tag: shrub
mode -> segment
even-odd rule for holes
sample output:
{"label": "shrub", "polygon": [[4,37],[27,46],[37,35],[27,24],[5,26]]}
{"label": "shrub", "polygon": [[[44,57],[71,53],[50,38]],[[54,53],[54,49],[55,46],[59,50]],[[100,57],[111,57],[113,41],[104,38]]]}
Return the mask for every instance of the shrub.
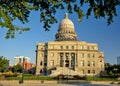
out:
{"label": "shrub", "polygon": [[117,81],[117,79],[115,78],[108,77],[110,78],[106,77],[94,77],[88,76],[85,78],[89,81]]}

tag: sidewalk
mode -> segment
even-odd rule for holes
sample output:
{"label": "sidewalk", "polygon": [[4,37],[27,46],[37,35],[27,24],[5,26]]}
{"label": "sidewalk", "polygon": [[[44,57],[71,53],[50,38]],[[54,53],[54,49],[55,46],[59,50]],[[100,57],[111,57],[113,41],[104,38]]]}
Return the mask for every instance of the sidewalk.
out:
{"label": "sidewalk", "polygon": [[117,83],[119,82],[114,82],[113,84],[113,81],[90,81],[90,82],[83,80],[84,81],[80,80],[70,80],[66,81],[68,80],[64,81],[66,80],[62,81],[59,81],[59,82],[56,80],[47,80],[49,81],[45,80],[46,81],[38,80],[24,80],[24,82],[23,83],[19,83],[19,80],[4,80],[0,81],[0,86],[120,86],[120,84]]}

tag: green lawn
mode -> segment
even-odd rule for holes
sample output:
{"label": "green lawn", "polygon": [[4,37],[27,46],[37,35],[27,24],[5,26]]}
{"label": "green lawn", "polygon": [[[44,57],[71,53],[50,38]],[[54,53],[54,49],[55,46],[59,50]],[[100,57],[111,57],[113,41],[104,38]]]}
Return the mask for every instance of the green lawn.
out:
{"label": "green lawn", "polygon": [[99,77],[88,77],[87,75],[86,80],[91,81],[118,81],[117,78],[111,78]]}
{"label": "green lawn", "polygon": [[[26,80],[57,80],[57,78],[56,77],[48,76],[37,76],[30,74],[23,74],[23,79]],[[89,77],[87,76],[85,80],[90,81],[117,81],[117,78],[110,78],[96,77]],[[8,76],[3,79],[8,80],[21,80],[22,79],[22,75],[17,77],[16,76],[12,76],[6,75]]]}
{"label": "green lawn", "polygon": [[[26,80],[55,80],[55,77],[45,76],[37,76],[30,74],[23,74],[23,79]],[[4,79],[7,80],[21,80],[22,78],[22,76],[17,77],[11,76],[10,77],[8,76]]]}

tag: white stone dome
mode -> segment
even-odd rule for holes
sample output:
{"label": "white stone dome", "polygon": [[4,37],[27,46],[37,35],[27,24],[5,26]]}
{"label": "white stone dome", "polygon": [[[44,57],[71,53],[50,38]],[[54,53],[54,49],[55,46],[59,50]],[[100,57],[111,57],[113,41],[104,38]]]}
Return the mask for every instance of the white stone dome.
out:
{"label": "white stone dome", "polygon": [[61,22],[59,26],[59,29],[64,29],[69,28],[70,29],[74,29],[74,25],[72,21],[68,18],[68,14],[66,13],[65,17]]}
{"label": "white stone dome", "polygon": [[65,17],[61,22],[59,26],[58,32],[57,33],[55,37],[56,37],[56,41],[76,41],[77,40],[77,36],[74,29],[74,25],[72,21],[68,18],[68,14],[66,12]]}

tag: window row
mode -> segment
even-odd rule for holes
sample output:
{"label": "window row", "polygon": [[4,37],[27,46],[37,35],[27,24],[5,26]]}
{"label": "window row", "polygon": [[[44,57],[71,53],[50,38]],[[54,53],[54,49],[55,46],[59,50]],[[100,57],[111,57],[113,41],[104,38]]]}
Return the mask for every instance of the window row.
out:
{"label": "window row", "polygon": [[[94,58],[95,56],[95,54],[93,53],[88,53],[87,56],[88,58],[92,58],[90,57]],[[82,58],[86,57],[85,53],[80,53],[80,57]],[[54,57],[54,52],[51,52],[50,55],[52,57]],[[44,57],[42,52],[41,54],[40,52],[40,57]],[[68,56],[70,54],[68,53],[64,56]],[[46,53],[45,56],[47,56]],[[60,56],[62,55],[61,53]]]}
{"label": "window row", "polygon": [[[66,46],[66,49],[74,49],[74,46]],[[60,49],[64,49],[64,47],[62,46],[60,46]]]}
{"label": "window row", "polygon": [[[80,45],[82,46],[78,47],[78,49],[85,50],[83,49],[88,50],[95,50],[95,46],[88,46]],[[71,45],[73,46],[68,45],[64,46],[62,45],[61,44],[60,49],[75,49],[75,46]],[[51,44],[50,49],[54,49],[54,45],[52,45]],[[45,48],[47,48],[46,46]]]}
{"label": "window row", "polygon": [[[87,70],[87,73],[90,74],[90,73],[95,74],[95,70]],[[85,70],[83,68],[80,72],[83,74],[85,74]]]}
{"label": "window row", "polygon": [[[95,67],[95,61],[90,61],[92,62],[89,61],[88,60],[86,65],[89,66]],[[86,61],[82,60],[80,62],[80,66],[85,66],[85,62]]]}
{"label": "window row", "polygon": [[[88,53],[87,56],[88,58],[92,57],[93,59],[95,56],[96,55],[92,53]],[[85,54],[84,53],[80,53],[80,57],[84,58],[85,56]]]}

